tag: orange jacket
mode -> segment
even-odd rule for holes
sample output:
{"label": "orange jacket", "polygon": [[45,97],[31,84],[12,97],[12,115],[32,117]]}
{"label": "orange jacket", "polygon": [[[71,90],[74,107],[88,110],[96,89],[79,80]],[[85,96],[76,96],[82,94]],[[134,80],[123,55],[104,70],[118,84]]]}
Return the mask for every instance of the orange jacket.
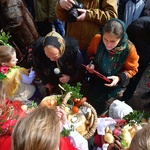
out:
{"label": "orange jacket", "polygon": [[[138,63],[139,57],[136,50],[135,46],[131,43],[128,44],[129,48],[129,53],[126,59],[126,60],[123,65],[121,69],[121,72],[123,72],[128,75],[129,78],[131,78],[138,72],[138,68],[139,64]],[[87,54],[89,58],[91,58],[95,56],[99,42],[101,41],[101,36],[100,34],[96,34],[93,38],[87,50]]]}

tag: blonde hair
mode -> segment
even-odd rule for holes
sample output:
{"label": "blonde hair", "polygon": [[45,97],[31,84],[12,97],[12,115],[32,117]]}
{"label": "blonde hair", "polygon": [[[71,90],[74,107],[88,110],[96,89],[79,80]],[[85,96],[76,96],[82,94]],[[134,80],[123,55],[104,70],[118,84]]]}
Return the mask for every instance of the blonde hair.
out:
{"label": "blonde hair", "polygon": [[4,88],[1,80],[0,82],[0,105],[2,105],[5,99],[5,95]]}
{"label": "blonde hair", "polygon": [[4,89],[6,93],[9,98],[12,98],[17,91],[19,87],[20,83],[22,79],[22,74],[24,74],[28,75],[28,70],[22,67],[20,68],[12,68],[10,72],[6,75],[6,78],[2,80],[4,87]]}
{"label": "blonde hair", "polygon": [[[2,80],[2,82],[4,90],[6,93],[8,97],[12,98],[18,89],[19,88],[20,80],[22,80],[22,74],[24,74],[28,75],[28,70],[24,68],[17,67],[15,68],[11,68],[11,71],[10,72],[6,74],[6,78]],[[2,66],[2,63],[10,62],[12,58],[12,54],[17,51],[12,47],[8,46],[0,46],[0,66]]]}
{"label": "blonde hair", "polygon": [[150,124],[146,125],[141,129],[142,130],[137,131],[131,142],[130,147],[129,149],[132,150],[150,150]]}
{"label": "blonde hair", "polygon": [[12,144],[13,150],[55,150],[59,147],[60,137],[60,126],[59,119],[54,109],[50,109],[46,107],[41,107],[37,108],[32,112],[25,117],[19,120],[16,124],[13,131],[12,136]]}

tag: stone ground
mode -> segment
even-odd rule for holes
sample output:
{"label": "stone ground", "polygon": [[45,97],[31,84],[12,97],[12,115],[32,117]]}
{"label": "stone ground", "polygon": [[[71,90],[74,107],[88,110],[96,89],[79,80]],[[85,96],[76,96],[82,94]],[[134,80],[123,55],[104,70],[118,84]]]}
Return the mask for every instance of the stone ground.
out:
{"label": "stone ground", "polygon": [[[145,104],[149,102],[150,102],[150,97],[147,99],[142,99],[141,96],[143,93],[149,91],[150,89],[146,84],[149,82],[150,82],[150,77],[149,79],[147,75],[148,73],[149,68],[150,70],[150,66],[145,72],[139,83],[137,88],[136,91],[135,91],[133,96],[132,99],[129,100],[128,104],[135,110],[144,110],[146,112],[150,113],[150,109],[146,109],[142,106]],[[120,92],[122,93],[125,89],[124,89]]]}

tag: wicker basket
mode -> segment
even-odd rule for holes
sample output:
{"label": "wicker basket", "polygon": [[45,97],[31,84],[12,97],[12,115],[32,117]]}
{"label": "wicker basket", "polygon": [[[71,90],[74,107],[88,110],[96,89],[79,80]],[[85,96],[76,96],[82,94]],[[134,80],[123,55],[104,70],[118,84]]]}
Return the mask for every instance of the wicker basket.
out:
{"label": "wicker basket", "polygon": [[[84,106],[91,109],[91,113],[93,114],[93,119],[94,117],[93,121],[93,125],[91,127],[88,131],[88,133],[83,136],[85,139],[89,139],[92,135],[93,136],[96,130],[97,126],[97,115],[96,111],[89,103],[85,102],[84,102],[82,106]],[[49,96],[45,97],[47,98],[43,98],[49,100],[54,98],[55,96],[61,98],[61,95],[51,95]],[[61,108],[64,109],[65,105],[66,107],[67,101],[64,102],[63,100],[62,103]],[[43,102],[42,100],[41,104]]]}
{"label": "wicker basket", "polygon": [[[90,103],[84,102],[82,106],[84,106],[91,109],[91,112],[93,116],[93,124],[88,131],[88,133],[83,136],[85,137],[83,138],[88,139],[92,136],[93,136],[96,130],[97,126],[97,119],[98,121],[97,116],[96,110],[91,106],[93,105],[88,104]],[[63,100],[62,99],[62,104],[61,106],[64,110],[65,105],[66,107],[67,102],[71,96],[71,92],[69,92],[65,95],[67,95],[67,99]]]}
{"label": "wicker basket", "polygon": [[94,114],[94,119],[93,124],[88,133],[83,136],[85,137],[83,138],[88,139],[92,136],[93,136],[96,130],[97,126],[97,122],[98,122],[96,110],[89,104],[89,103],[85,102],[82,104],[87,107],[90,107],[92,111],[93,116]]}

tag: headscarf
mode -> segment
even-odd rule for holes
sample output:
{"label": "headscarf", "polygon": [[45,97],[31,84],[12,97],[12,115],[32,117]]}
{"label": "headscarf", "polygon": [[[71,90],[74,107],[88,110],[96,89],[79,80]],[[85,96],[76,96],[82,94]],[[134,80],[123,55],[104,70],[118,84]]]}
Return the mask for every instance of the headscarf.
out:
{"label": "headscarf", "polygon": [[[123,32],[124,32],[122,37],[120,41],[117,46],[113,49],[108,51],[105,46],[103,42],[103,40],[101,40],[98,46],[98,49],[96,53],[95,61],[98,65],[99,63],[99,71],[103,74],[107,76],[116,74],[121,68],[127,57],[129,50],[128,43],[129,43],[127,34],[126,33],[125,23],[122,21],[118,19],[112,18],[114,19],[110,19],[106,24],[111,21],[117,21],[121,24],[123,28]],[[103,38],[104,31],[102,32],[102,36]]]}
{"label": "headscarf", "polygon": [[65,50],[65,42],[62,36],[58,33],[54,31],[52,31],[46,35],[43,41],[43,47],[47,46],[48,45],[53,45],[59,49],[61,56],[62,56]]}

